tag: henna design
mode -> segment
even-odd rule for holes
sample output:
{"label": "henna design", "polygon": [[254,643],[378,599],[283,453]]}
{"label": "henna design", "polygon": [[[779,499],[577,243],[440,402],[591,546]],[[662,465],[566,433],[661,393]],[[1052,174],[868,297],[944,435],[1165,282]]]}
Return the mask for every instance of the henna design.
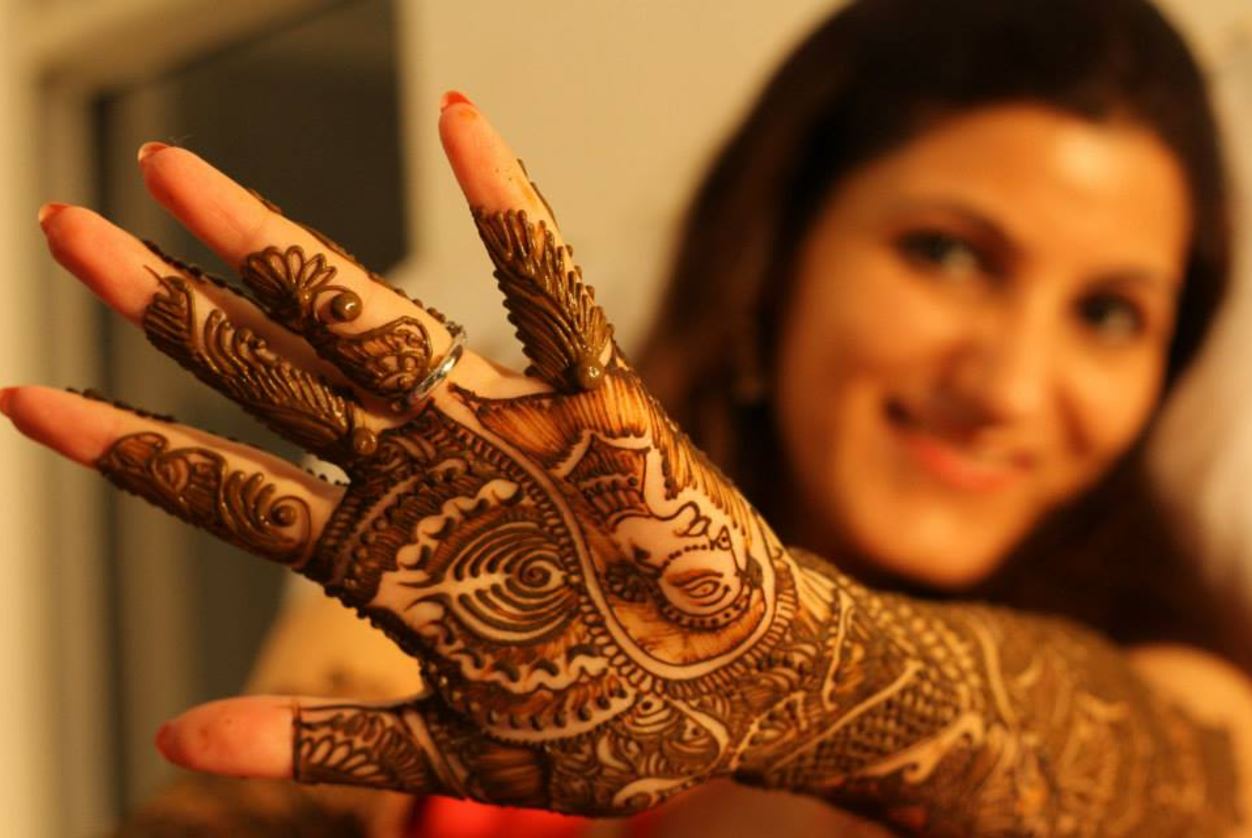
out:
{"label": "henna design", "polygon": [[[247,256],[241,269],[244,280],[272,316],[296,331],[325,332],[323,317],[327,315],[338,322],[348,322],[359,316],[361,304],[360,296],[345,286],[332,284],[338,272],[321,253],[308,257],[300,246],[294,245],[284,250],[273,246]],[[333,294],[327,307],[330,311],[323,311],[321,297]]]}
{"label": "henna design", "polygon": [[[800,551],[784,551],[753,509],[670,421],[625,364],[609,363],[594,388],[497,400],[452,386],[404,426],[386,434],[370,467],[358,474],[319,542],[307,570],[422,661],[442,708],[436,721],[476,733],[423,745],[425,757],[464,767],[473,763],[475,747],[508,747],[532,754],[517,770],[542,790],[533,805],[584,813],[621,814],[647,807],[712,776],[734,776],[744,782],[808,792],[907,829],[936,834],[1166,835],[1197,826],[1214,834],[1235,821],[1230,744],[1153,696],[1105,642],[1061,621],[1019,616],[983,606],[925,604],[871,592]],[[511,298],[548,342],[530,357],[571,390],[561,306],[519,292]],[[533,256],[542,236],[518,213],[499,234],[512,237],[497,250],[522,267],[509,280],[524,288],[534,264],[563,266],[565,255]],[[451,785],[452,793],[477,796],[465,783]]]}
{"label": "henna design", "polygon": [[[289,562],[364,615],[421,662],[429,693],[396,707],[337,705],[301,710],[292,729],[296,777],[305,781],[354,783],[590,814],[629,814],[715,776],[809,793],[908,830],[939,835],[1131,835],[1220,834],[1238,822],[1232,745],[1223,731],[1204,727],[1151,691],[1107,641],[1066,622],[979,605],[926,603],[870,591],[803,551],[783,549],[759,515],[668,419],[618,353],[603,315],[551,233],[519,213],[475,214],[535,373],[561,392],[495,399],[454,386],[435,393],[406,423],[380,434],[371,455],[351,462],[352,483],[315,544],[309,546],[308,508],[296,498],[276,498],[262,476],[228,471],[221,457],[197,447],[169,451],[160,433],[127,436],[102,459],[99,468],[120,485],[247,548]],[[324,256],[271,248],[249,257],[245,277],[270,310],[378,391],[429,360],[429,346],[401,320],[355,336],[336,338],[327,322],[358,317],[360,299],[338,284]],[[266,367],[254,343],[210,318],[197,339],[186,288],[166,282],[150,331],[203,370]]]}
{"label": "henna design", "polygon": [[264,340],[248,329],[237,329],[220,309],[213,308],[198,330],[193,289],[187,280],[177,276],[162,276],[154,274],[161,287],[144,312],[143,327],[150,341],[201,380],[228,396],[271,428],[305,448],[340,463],[371,454],[378,444],[374,432],[364,425],[363,414],[350,395],[338,393],[323,380],[288,363],[270,351]]}
{"label": "henna design", "polygon": [[940,835],[1139,835],[1224,834],[1237,822],[1231,746],[1223,733],[1204,728],[1152,694],[1109,643],[1063,620],[1020,615],[981,604],[939,605],[870,592],[814,558],[793,550],[810,596],[801,597],[827,629],[820,647],[825,650],[807,683],[754,719],[752,734],[737,761],[736,773],[743,782],[808,791],[908,830]]}
{"label": "henna design", "polygon": [[496,270],[495,275],[505,298],[505,305],[532,366],[526,371],[565,393],[598,387],[604,372],[603,357],[613,332],[589,287],[582,282],[581,269],[572,264],[572,247],[557,246],[554,234],[542,221],[537,225],[530,223],[524,211],[486,212],[475,208],[473,217]]}
{"label": "henna design", "polygon": [[510,805],[535,806],[544,803],[542,758],[530,750],[483,741],[471,728],[453,717],[435,698],[427,697],[391,708],[344,704],[298,709],[294,725],[293,752],[294,777],[303,782],[338,783],[413,792],[440,793]]}
{"label": "henna design", "polygon": [[117,440],[95,464],[99,471],[116,486],[140,497],[189,523],[203,528],[226,541],[260,556],[298,568],[310,553],[312,530],[310,510],[303,499],[278,493],[278,488],[262,472],[248,473],[230,469],[225,459],[214,451],[198,447],[170,449],[168,439],[160,433],[148,432],[129,435]]}
{"label": "henna design", "polygon": [[[454,388],[404,426],[383,434],[377,454],[355,478],[303,571],[369,618],[423,661],[448,709],[483,741],[540,752],[580,740],[589,761],[614,753],[613,764],[585,765],[577,782],[546,780],[542,804],[569,811],[617,813],[645,807],[708,776],[725,757],[731,737],[723,720],[695,708],[694,703],[753,673],[776,647],[776,615],[795,610],[795,591],[775,581],[781,551],[769,548],[747,506],[734,506],[741,523],[686,487],[666,486],[668,470],[646,424],[614,433],[608,422],[597,435],[549,439],[554,465],[547,469],[474,417],[488,408],[498,427],[509,428],[508,405],[525,414],[538,408],[531,399],[492,403]],[[631,374],[613,369],[624,381],[582,395],[600,405],[546,405],[553,411],[634,412],[651,422],[650,403]],[[666,642],[677,630],[702,633],[701,642],[671,649]],[[632,593],[614,582],[625,571],[647,580]],[[633,399],[616,407],[608,400],[629,387]],[[546,761],[553,777],[565,770],[560,761]],[[678,439],[661,429],[656,438],[668,442]]]}
{"label": "henna design", "polygon": [[[345,286],[333,284],[338,270],[329,264],[322,253],[307,257],[300,246],[290,246],[285,251],[272,246],[246,257],[241,270],[244,280],[271,314],[290,328],[304,335],[320,355],[333,363],[353,381],[369,392],[391,401],[392,411],[403,413],[409,409],[406,397],[432,370],[431,344],[427,330],[418,319],[405,316],[363,333],[340,335],[331,330],[329,323],[347,323],[359,318],[362,303],[359,295]],[[460,330],[452,324],[447,324],[451,330]]]}
{"label": "henna design", "polygon": [[336,364],[343,368],[360,371],[356,380],[369,391],[395,400],[391,408],[396,412],[403,412],[408,409],[406,398],[433,369],[428,332],[416,318],[400,317],[383,326],[357,334],[338,337],[332,353]]}
{"label": "henna design", "polygon": [[294,724],[293,778],[302,782],[359,785],[398,790],[432,789],[426,759],[402,712],[347,705],[331,705],[311,709],[297,709]]}

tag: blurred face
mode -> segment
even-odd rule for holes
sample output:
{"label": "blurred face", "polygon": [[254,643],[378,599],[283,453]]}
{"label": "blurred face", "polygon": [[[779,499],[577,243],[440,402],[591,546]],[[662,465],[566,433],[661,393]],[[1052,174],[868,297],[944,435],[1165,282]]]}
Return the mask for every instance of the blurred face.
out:
{"label": "blurred face", "polygon": [[1184,174],[1170,151],[1150,133],[1126,122],[1096,123],[1025,104],[988,107],[950,118],[912,142],[856,170],[838,184],[798,255],[796,284],[786,314],[775,374],[777,419],[796,496],[789,502],[798,531],[812,547],[850,551],[874,570],[939,587],[956,588],[982,580],[1048,509],[1089,487],[1135,439],[1151,413],[1161,387],[1189,235],[1190,216]]}

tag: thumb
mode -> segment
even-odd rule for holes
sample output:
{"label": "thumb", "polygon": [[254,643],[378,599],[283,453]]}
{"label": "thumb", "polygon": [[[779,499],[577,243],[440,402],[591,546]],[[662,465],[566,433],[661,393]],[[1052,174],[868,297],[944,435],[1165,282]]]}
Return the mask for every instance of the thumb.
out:
{"label": "thumb", "polygon": [[412,794],[440,794],[508,805],[543,806],[547,801],[545,775],[533,750],[489,742],[436,698],[429,695],[393,704],[348,703],[308,697],[253,696],[220,700],[195,707],[164,725],[157,735],[157,747],[169,761],[191,770],[249,778],[293,779],[307,783],[327,783],[396,790]]}

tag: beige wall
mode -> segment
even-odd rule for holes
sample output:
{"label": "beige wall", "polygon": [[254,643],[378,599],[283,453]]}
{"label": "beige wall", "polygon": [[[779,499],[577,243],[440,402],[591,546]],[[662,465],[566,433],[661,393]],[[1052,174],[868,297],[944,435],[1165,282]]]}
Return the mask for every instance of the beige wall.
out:
{"label": "beige wall", "polygon": [[[44,822],[54,804],[53,772],[45,742],[54,721],[46,711],[51,667],[47,627],[52,600],[47,589],[48,542],[42,501],[46,488],[45,458],[7,429],[0,430],[0,578],[4,579],[0,604],[0,738],[10,755],[0,766],[0,808],[13,834],[48,835]],[[30,139],[33,104],[28,71],[14,45],[18,29],[16,0],[0,0],[0,127],[0,230],[0,286],[7,301],[0,322],[0,382],[39,380],[46,368],[31,348],[37,345],[38,320],[27,315],[38,310],[38,286],[23,279],[32,275],[33,258],[28,239],[32,218],[29,199],[34,187],[29,162],[35,154]]]}
{"label": "beige wall", "polygon": [[557,213],[585,271],[629,350],[646,327],[652,294],[667,257],[672,226],[708,156],[777,59],[832,4],[813,0],[779,0],[766,4],[744,0],[635,0],[626,3],[553,0],[523,3],[469,0],[410,5],[405,31],[413,64],[408,100],[414,166],[416,258],[406,271],[420,292],[465,321],[474,345],[499,357],[517,359],[482,248],[442,158],[435,133],[438,97],[447,88],[461,88],[486,111],[523,159]]}

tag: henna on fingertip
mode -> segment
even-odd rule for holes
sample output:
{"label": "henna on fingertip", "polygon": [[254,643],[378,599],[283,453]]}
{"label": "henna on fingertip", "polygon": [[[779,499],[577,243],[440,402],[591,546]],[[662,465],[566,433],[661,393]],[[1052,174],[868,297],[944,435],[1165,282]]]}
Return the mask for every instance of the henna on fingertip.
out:
{"label": "henna on fingertip", "polygon": [[[337,269],[320,253],[309,257],[298,244],[284,249],[269,247],[246,257],[240,270],[245,282],[270,314],[290,329],[304,336],[321,356],[332,363],[362,390],[388,402],[392,411],[401,415],[411,410],[411,395],[444,359],[434,357],[431,338],[426,325],[417,316],[399,316],[377,327],[357,333],[340,328],[357,320],[362,314],[362,297],[346,285],[336,283]],[[432,310],[425,310],[456,338],[461,328]]]}
{"label": "henna on fingertip", "polygon": [[482,240],[495,267],[495,276],[505,299],[505,305],[531,366],[527,372],[563,392],[575,392],[600,386],[604,373],[605,356],[612,338],[612,328],[594,298],[593,290],[583,282],[580,269],[572,263],[572,247],[557,244],[555,235],[542,220],[534,224],[522,209],[490,213],[476,207],[472,212]]}
{"label": "henna on fingertip", "polygon": [[263,338],[246,328],[237,328],[221,309],[211,308],[201,324],[196,309],[196,297],[192,284],[198,280],[175,275],[163,276],[152,272],[160,287],[143,313],[142,326],[151,343],[205,383],[227,396],[276,432],[308,450],[341,465],[372,454],[377,445],[377,435],[369,426],[365,414],[351,393],[337,389],[317,375],[299,369],[271,351]]}
{"label": "henna on fingertip", "polygon": [[155,430],[127,435],[114,442],[95,464],[103,476],[119,488],[137,496],[179,518],[245,550],[299,570],[312,550],[314,531],[312,516],[306,499],[284,492],[265,472],[235,469],[220,453],[200,446],[172,447],[168,438]]}

